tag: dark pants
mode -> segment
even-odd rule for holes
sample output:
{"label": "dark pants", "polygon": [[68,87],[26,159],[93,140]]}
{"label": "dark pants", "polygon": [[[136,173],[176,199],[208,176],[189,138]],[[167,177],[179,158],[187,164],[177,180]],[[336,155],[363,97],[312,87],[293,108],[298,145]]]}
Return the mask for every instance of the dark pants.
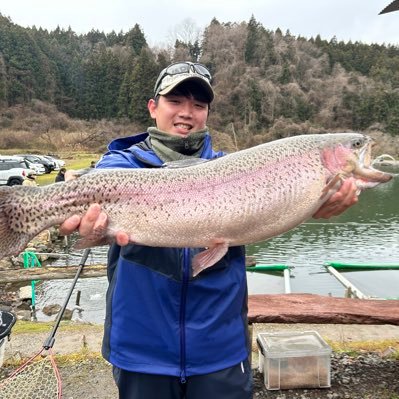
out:
{"label": "dark pants", "polygon": [[233,367],[209,374],[187,377],[186,382],[182,383],[178,377],[130,372],[114,367],[114,378],[119,390],[119,399],[252,399],[252,375],[249,362],[247,361]]}

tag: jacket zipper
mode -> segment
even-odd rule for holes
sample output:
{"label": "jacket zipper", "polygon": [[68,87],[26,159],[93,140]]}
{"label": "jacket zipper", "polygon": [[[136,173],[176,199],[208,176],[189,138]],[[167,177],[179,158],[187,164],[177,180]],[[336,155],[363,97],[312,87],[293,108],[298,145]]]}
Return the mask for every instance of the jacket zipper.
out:
{"label": "jacket zipper", "polygon": [[184,247],[183,252],[183,272],[182,281],[181,296],[180,319],[180,381],[182,384],[186,383],[186,326],[186,322],[185,318],[186,310],[186,302],[187,292],[189,277],[189,262],[190,264],[189,249]]}

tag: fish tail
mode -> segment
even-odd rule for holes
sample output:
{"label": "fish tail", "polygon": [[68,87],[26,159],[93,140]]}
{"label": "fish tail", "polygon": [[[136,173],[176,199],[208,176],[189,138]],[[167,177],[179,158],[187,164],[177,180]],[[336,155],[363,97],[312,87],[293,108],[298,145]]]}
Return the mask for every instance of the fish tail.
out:
{"label": "fish tail", "polygon": [[30,233],[22,232],[14,228],[15,226],[19,226],[17,221],[18,215],[15,211],[16,207],[16,199],[14,195],[14,191],[9,186],[0,187],[0,259],[1,259],[7,256],[18,255],[26,246],[34,236]]}

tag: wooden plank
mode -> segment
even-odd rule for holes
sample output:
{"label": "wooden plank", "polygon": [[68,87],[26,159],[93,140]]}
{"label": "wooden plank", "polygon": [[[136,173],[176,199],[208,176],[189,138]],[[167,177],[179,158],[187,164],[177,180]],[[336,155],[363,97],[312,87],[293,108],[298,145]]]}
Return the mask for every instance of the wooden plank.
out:
{"label": "wooden plank", "polygon": [[328,324],[386,324],[399,325],[399,301],[395,300],[384,300],[341,298],[317,295],[315,294],[280,294],[276,295],[249,295],[249,312],[248,319],[249,323],[305,323]]}
{"label": "wooden plank", "polygon": [[[0,270],[0,284],[5,283],[12,283],[24,281],[37,280],[67,279],[74,278],[78,267],[77,265],[70,265],[72,266],[49,267],[45,266],[32,268],[8,269],[4,269]],[[107,268],[105,264],[92,264],[84,267],[80,275],[80,278],[101,277],[106,275]]]}
{"label": "wooden plank", "polygon": [[349,296],[361,299],[369,299],[369,297],[362,292],[353,284],[347,279],[345,278],[343,274],[342,274],[333,267],[331,266],[327,266],[327,270],[340,282],[344,285],[345,288],[349,290],[350,294]]}
{"label": "wooden plank", "polygon": [[[38,280],[67,279],[74,278],[78,265],[62,266],[57,267],[51,266],[43,266],[39,268],[31,268],[25,269],[21,267],[20,269],[14,268],[8,268],[0,265],[0,284],[7,283],[12,283],[25,281]],[[85,266],[81,274],[80,278],[99,277],[106,276],[107,266],[104,264],[94,264]],[[248,256],[246,259],[246,267],[254,266],[256,263],[253,257]],[[54,257],[68,256],[66,254],[48,254]]]}

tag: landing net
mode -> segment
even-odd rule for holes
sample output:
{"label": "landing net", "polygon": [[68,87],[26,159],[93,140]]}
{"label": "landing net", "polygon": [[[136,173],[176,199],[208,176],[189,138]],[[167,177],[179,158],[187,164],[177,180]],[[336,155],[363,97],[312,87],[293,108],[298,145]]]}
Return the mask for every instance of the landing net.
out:
{"label": "landing net", "polygon": [[62,388],[60,375],[51,350],[50,348],[47,355],[43,355],[44,347],[40,352],[33,356],[7,378],[0,382],[0,399],[58,399],[62,398]]}

